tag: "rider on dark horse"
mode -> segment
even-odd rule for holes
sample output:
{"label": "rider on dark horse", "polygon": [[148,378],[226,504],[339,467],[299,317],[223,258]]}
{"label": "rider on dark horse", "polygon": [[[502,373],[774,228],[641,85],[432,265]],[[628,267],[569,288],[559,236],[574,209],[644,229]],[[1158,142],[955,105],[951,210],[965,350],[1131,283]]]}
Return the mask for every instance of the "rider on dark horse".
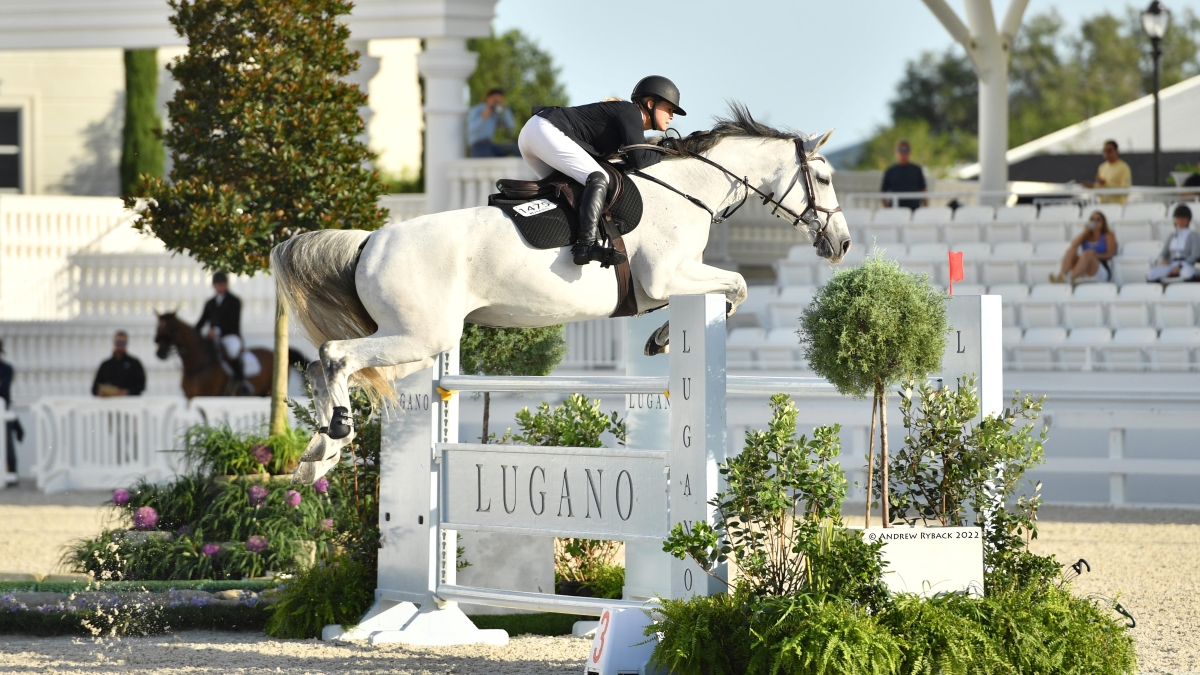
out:
{"label": "rider on dark horse", "polygon": [[[518,143],[523,158],[540,180],[557,170],[585,186],[579,208],[579,237],[571,252],[576,265],[586,265],[595,260],[605,265],[619,264],[625,261],[624,254],[598,244],[598,222],[602,212],[608,187],[608,175],[596,161],[614,154],[624,146],[645,143],[644,130],[665,131],[673,116],[686,114],[679,106],[679,90],[668,78],[650,75],[638,82],[631,95],[631,101],[607,101],[573,107],[546,107],[537,109],[520,132]],[[625,161],[630,168],[640,169],[659,162],[661,155],[651,150],[639,149],[626,152]]]}
{"label": "rider on dark horse", "polygon": [[245,380],[242,356],[243,344],[240,334],[240,322],[241,300],[228,291],[228,276],[222,272],[213,273],[212,284],[217,295],[207,301],[202,314],[195,327],[196,331],[201,334],[205,325],[209,325],[207,337],[217,343],[218,354],[223,357],[232,370],[231,392],[249,391],[248,384]]}

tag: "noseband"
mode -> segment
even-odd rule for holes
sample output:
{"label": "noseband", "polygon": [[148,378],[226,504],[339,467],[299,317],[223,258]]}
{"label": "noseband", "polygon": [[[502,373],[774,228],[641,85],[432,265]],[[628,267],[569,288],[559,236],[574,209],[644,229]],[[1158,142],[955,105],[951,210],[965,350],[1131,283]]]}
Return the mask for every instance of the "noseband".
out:
{"label": "noseband", "polygon": [[[764,193],[758,189],[745,177],[740,177],[715,161],[698,154],[685,153],[671,148],[650,144],[639,144],[627,146],[621,150],[636,149],[648,149],[668,155],[694,158],[716,168],[743,186],[747,192],[737,203],[726,208],[719,216],[701,200],[685,193],[664,182],[637,169],[628,172],[659,185],[678,194],[709,213],[712,225],[724,222],[744,204],[752,192],[763,198],[763,205],[772,204],[771,215],[790,220],[794,227],[803,222],[808,227],[814,248],[824,236],[833,214],[843,211],[840,206],[831,209],[817,204],[809,160],[803,148],[803,140],[795,137],[794,142],[800,167],[782,195],[776,200],[774,192]],[[798,215],[782,203],[801,178],[803,177],[808,196],[807,207]],[[827,214],[824,223],[820,217],[821,213]],[[816,158],[824,162],[824,158]]]}

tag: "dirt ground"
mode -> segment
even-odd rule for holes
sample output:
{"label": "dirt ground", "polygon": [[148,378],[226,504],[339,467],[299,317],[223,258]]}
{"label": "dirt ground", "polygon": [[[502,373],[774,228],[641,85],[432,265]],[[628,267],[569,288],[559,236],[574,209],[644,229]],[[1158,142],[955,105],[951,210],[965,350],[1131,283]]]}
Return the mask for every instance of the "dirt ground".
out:
{"label": "dirt ground", "polygon": [[[92,675],[113,672],[148,673],[393,673],[397,674],[440,673],[579,673],[590,642],[576,638],[516,637],[505,647],[412,648],[397,646],[370,647],[268,639],[259,634],[188,632],[175,636],[96,641],[79,638],[31,638],[0,635],[0,672]],[[1193,562],[1200,554],[1200,512],[1048,507],[1043,512],[1040,537],[1032,545],[1038,553],[1054,553],[1064,563],[1086,558],[1093,570],[1075,582],[1078,593],[1118,598],[1139,622],[1134,630],[1142,673],[1200,674],[1200,569]],[[64,544],[99,531],[108,515],[102,507],[0,504],[0,572],[56,572]]]}

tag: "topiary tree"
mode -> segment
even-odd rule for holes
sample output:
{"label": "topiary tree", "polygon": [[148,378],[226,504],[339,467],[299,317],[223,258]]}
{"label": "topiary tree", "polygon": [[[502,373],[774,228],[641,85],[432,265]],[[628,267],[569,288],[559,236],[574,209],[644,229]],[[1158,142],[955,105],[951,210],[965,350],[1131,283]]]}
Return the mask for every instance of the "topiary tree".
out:
{"label": "topiary tree", "polygon": [[[544,376],[550,374],[566,355],[565,326],[561,324],[539,328],[494,328],[465,323],[463,335],[460,340],[460,371],[466,374],[497,376]],[[483,392],[484,404],[481,439],[483,443],[489,443],[490,392]]]}
{"label": "topiary tree", "polygon": [[921,380],[940,369],[947,336],[946,294],[928,284],[928,276],[904,272],[895,261],[884,258],[877,250],[860,266],[841,270],[819,291],[801,317],[800,335],[806,359],[813,371],[829,380],[843,394],[864,398],[870,392],[873,400],[867,487],[867,523],[868,527],[874,481],[875,430],[878,417],[880,429],[882,480],[881,498],[884,527],[889,525],[888,492],[887,390],[898,382],[909,379]]}
{"label": "topiary tree", "polygon": [[[188,52],[168,67],[180,85],[168,107],[171,126],[164,136],[174,162],[169,180],[146,175],[138,192],[151,200],[137,227],[158,236],[170,250],[189,253],[210,269],[250,275],[267,269],[271,247],[301,231],[328,228],[377,229],[388,215],[376,204],[385,187],[369,165],[373,155],[358,138],[365,128],[357,110],[368,102],[364,93],[342,79],[357,68],[358,54],[345,49],[349,31],[337,18],[351,11],[349,0],[295,0],[288,2],[255,2],[251,0],[170,0],[172,25],[188,43]],[[271,429],[276,434],[285,427],[287,374],[287,310],[280,298],[277,311],[275,373]]]}
{"label": "topiary tree", "polygon": [[125,85],[126,94],[122,152],[120,163],[120,184],[122,197],[136,197],[137,186],[143,175],[160,179],[164,166],[164,151],[161,136],[161,125],[156,104],[158,84],[157,49],[141,49],[124,51]]}

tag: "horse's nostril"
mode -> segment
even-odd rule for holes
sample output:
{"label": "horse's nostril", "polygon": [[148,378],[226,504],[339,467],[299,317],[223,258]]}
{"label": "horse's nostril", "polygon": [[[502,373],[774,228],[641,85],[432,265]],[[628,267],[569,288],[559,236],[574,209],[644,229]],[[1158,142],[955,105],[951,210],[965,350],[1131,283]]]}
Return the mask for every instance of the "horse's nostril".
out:
{"label": "horse's nostril", "polygon": [[842,243],[842,254],[845,255],[850,251],[852,242],[850,238],[846,238]]}

